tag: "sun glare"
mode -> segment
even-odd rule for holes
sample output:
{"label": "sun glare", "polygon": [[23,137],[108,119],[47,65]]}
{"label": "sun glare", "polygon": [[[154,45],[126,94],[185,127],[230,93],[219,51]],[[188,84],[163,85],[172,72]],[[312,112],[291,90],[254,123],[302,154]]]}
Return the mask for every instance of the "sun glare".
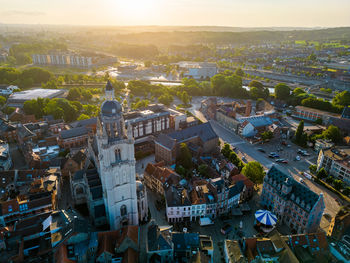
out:
{"label": "sun glare", "polygon": [[157,7],[156,2],[156,0],[114,0],[113,8],[115,8],[116,13],[126,18],[133,19],[136,21],[138,21],[148,16],[155,11],[156,7]]}

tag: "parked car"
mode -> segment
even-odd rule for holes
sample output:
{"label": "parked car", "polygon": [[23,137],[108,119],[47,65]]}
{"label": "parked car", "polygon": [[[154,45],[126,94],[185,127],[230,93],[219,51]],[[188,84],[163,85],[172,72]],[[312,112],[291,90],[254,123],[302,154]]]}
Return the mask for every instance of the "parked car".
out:
{"label": "parked car", "polygon": [[221,232],[224,236],[225,235],[229,234],[232,230],[232,226],[230,224],[226,224],[221,228]]}
{"label": "parked car", "polygon": [[257,150],[263,153],[267,152],[262,148],[258,148]]}

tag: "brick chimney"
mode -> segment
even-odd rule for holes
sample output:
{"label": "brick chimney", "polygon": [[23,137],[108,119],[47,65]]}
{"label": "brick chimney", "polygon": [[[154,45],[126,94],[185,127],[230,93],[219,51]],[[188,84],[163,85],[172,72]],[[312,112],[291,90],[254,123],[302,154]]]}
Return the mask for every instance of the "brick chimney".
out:
{"label": "brick chimney", "polygon": [[252,104],[251,100],[247,100],[246,107],[245,116],[248,116],[246,117],[250,116],[252,109]]}

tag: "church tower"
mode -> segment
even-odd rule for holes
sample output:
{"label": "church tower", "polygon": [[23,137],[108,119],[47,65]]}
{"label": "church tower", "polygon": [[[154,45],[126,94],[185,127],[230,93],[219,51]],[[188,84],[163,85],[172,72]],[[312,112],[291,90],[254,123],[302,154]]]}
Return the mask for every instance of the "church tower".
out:
{"label": "church tower", "polygon": [[111,229],[115,230],[126,225],[138,225],[138,216],[137,197],[135,172],[134,141],[131,131],[126,131],[125,126],[122,107],[118,101],[114,99],[114,90],[112,85],[108,80],[105,91],[107,100],[101,104],[101,112],[97,122],[97,133],[95,138],[96,152],[96,161],[102,184],[104,201],[106,209],[106,213]]}

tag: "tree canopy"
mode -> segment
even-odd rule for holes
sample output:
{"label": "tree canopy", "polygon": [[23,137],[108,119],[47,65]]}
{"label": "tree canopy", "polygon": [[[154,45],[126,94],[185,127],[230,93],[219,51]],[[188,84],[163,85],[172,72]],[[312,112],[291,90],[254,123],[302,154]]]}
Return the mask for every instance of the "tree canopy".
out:
{"label": "tree canopy", "polygon": [[258,162],[254,161],[253,162],[249,162],[246,164],[245,165],[242,170],[242,174],[249,178],[250,180],[256,184],[261,184],[265,175],[264,169],[262,165]]}
{"label": "tree canopy", "polygon": [[283,83],[280,83],[275,86],[275,95],[277,99],[286,100],[287,100],[290,94],[290,90],[291,91],[289,86]]}

